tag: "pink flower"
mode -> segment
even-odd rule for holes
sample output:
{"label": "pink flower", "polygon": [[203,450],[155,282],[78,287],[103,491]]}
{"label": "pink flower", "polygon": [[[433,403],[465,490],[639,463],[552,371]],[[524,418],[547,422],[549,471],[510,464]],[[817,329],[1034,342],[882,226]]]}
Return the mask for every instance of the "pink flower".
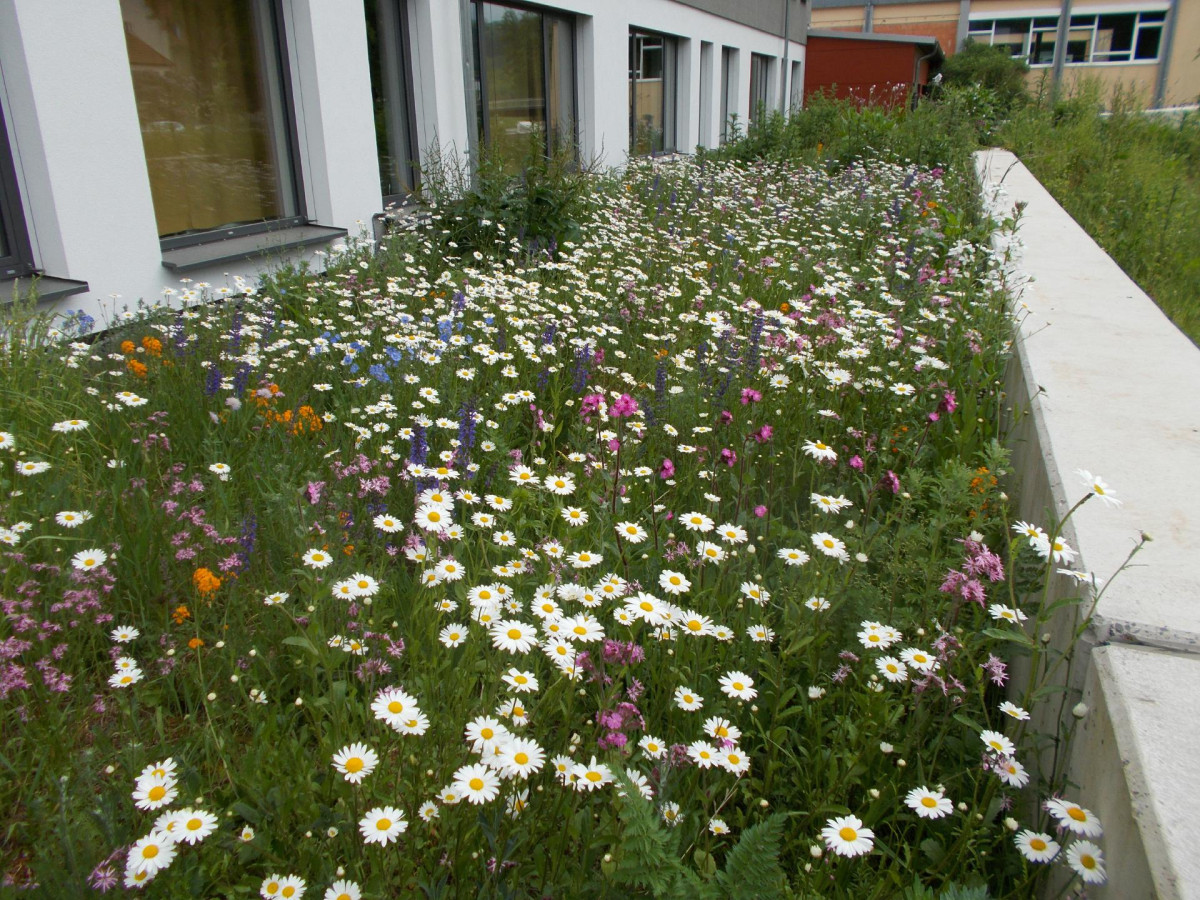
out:
{"label": "pink flower", "polygon": [[675,474],[675,468],[673,462],[668,458],[664,458],[659,473],[660,478],[665,479],[673,478]]}
{"label": "pink flower", "polygon": [[756,517],[760,518],[764,517],[767,513],[767,507],[764,505],[759,505],[754,508],[753,512]]}
{"label": "pink flower", "polygon": [[610,414],[615,418],[620,418],[634,415],[638,410],[638,402],[628,394],[622,394],[612,405],[610,409]]}
{"label": "pink flower", "polygon": [[769,425],[764,425],[752,434],[753,439],[760,444],[768,442],[771,438],[773,433],[773,427]]}
{"label": "pink flower", "polygon": [[862,458],[855,454],[848,462],[848,464],[851,468],[859,471],[863,471],[864,465]]}
{"label": "pink flower", "polygon": [[762,399],[762,394],[758,391],[751,388],[744,388],[741,392],[740,402],[744,405],[761,401]]}
{"label": "pink flower", "polygon": [[737,463],[737,455],[731,448],[723,448],[720,453],[720,458],[727,466],[732,467]]}

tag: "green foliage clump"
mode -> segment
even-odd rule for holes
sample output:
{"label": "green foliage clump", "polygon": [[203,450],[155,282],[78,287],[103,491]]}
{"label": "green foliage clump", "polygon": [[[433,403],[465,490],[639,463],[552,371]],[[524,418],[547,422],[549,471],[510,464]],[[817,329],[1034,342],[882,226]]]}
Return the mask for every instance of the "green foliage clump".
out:
{"label": "green foliage clump", "polygon": [[435,227],[446,239],[449,249],[468,254],[477,251],[488,256],[507,255],[509,243],[514,240],[528,253],[549,252],[552,256],[563,243],[578,240],[594,181],[587,178],[588,166],[580,166],[575,148],[562,148],[548,154],[541,138],[532,137],[523,158],[516,160],[507,155],[485,149],[479,153],[479,162],[473,179],[461,161],[436,155],[422,170],[422,192],[432,208]]}
{"label": "green foliage clump", "polygon": [[1048,99],[1019,111],[1001,132],[1005,145],[1013,150],[1064,207],[1193,340],[1200,341],[1200,256],[1195,250],[1200,244],[1200,117],[1193,114],[1174,119],[1157,117],[1139,110],[1128,95],[1119,93],[1109,99],[1110,112],[1103,113],[1104,99],[1097,85],[1085,85],[1072,94],[1054,101]]}
{"label": "green foliage clump", "polygon": [[968,40],[958,52],[947,58],[940,71],[947,86],[969,87],[977,86],[991,93],[1000,107],[1005,110],[1020,107],[1027,98],[1025,77],[1029,71],[1028,64],[1023,60],[1010,56],[1003,48]]}

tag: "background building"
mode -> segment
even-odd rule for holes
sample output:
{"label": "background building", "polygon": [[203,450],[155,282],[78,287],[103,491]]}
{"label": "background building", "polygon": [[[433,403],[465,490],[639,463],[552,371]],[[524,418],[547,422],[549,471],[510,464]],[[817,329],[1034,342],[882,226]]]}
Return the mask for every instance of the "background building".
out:
{"label": "background building", "polygon": [[440,152],[469,162],[484,144],[513,159],[536,139],[615,166],[634,154],[717,146],[730,115],[746,121],[758,105],[783,110],[802,85],[808,10],[803,0],[564,0],[540,5],[470,0],[0,0],[0,303],[28,290],[36,274],[42,297],[101,319],[121,305],[182,295],[200,283],[227,287],[234,272],[251,278],[273,264],[299,261],[343,237],[368,231],[372,216],[409,195],[418,181],[421,162]]}
{"label": "background building", "polygon": [[[1200,0],[912,0],[813,0],[812,28],[935,37],[950,55],[968,38],[1000,46],[1029,63],[1031,87],[1053,80],[1057,69],[1061,86],[1068,89],[1080,78],[1096,79],[1109,91],[1120,85],[1133,90],[1144,104],[1163,107],[1194,104],[1200,96]],[[1056,59],[1056,46],[1063,49]]]}

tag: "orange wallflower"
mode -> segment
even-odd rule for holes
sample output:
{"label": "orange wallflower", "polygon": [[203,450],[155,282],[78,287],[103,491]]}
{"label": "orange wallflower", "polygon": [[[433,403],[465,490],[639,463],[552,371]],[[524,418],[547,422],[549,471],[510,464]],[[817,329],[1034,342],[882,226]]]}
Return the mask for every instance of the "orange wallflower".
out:
{"label": "orange wallflower", "polygon": [[196,570],[193,576],[193,582],[198,592],[203,596],[214,592],[221,587],[222,582],[220,578],[214,574],[211,570],[202,567]]}
{"label": "orange wallflower", "polygon": [[172,617],[176,625],[179,625],[191,617],[190,611],[186,605],[179,605],[172,613]]}
{"label": "orange wallflower", "polygon": [[148,367],[137,359],[130,358],[126,363],[127,369],[134,375],[139,378],[146,378],[148,373]]}
{"label": "orange wallflower", "polygon": [[188,642],[188,647],[194,650],[200,647],[204,646],[204,642],[201,638],[197,637],[192,637]]}
{"label": "orange wallflower", "polygon": [[130,355],[136,352],[136,346],[132,341],[126,340],[120,344],[121,352],[126,355]]}
{"label": "orange wallflower", "polygon": [[141,343],[145,350],[152,355],[157,356],[161,356],[163,346],[160,340],[151,336],[143,336]]}

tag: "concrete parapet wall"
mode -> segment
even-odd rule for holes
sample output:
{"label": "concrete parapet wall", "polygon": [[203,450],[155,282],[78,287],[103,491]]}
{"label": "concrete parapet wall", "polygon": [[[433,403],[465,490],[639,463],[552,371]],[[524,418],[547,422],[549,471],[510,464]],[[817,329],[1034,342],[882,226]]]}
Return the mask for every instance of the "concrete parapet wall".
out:
{"label": "concrete parapet wall", "polygon": [[[1070,217],[1011,153],[985,150],[975,158],[983,189],[999,216],[1022,204],[1019,269],[1029,278],[1013,294],[1019,319],[1007,387],[1014,418],[1009,438],[1021,517],[1043,525],[1061,516],[1088,490],[1075,471],[1084,468],[1104,478],[1125,503],[1112,509],[1094,497],[1075,513],[1063,537],[1080,553],[1073,567],[1108,580],[1121,566],[1143,532],[1154,538],[1101,596],[1068,678],[1067,703],[1048,703],[1038,727],[1052,729],[1056,714],[1070,710],[1080,695],[1089,708],[1070,748],[1068,780],[1079,787],[1069,795],[1097,813],[1105,825],[1109,884],[1088,896],[1117,898],[1200,898],[1200,856],[1195,850],[1200,832],[1200,751],[1200,507],[1193,474],[1200,469],[1200,351]],[[1073,629],[1067,621],[1049,639],[1063,647]],[[1078,588],[1062,577],[1050,599]]]}

